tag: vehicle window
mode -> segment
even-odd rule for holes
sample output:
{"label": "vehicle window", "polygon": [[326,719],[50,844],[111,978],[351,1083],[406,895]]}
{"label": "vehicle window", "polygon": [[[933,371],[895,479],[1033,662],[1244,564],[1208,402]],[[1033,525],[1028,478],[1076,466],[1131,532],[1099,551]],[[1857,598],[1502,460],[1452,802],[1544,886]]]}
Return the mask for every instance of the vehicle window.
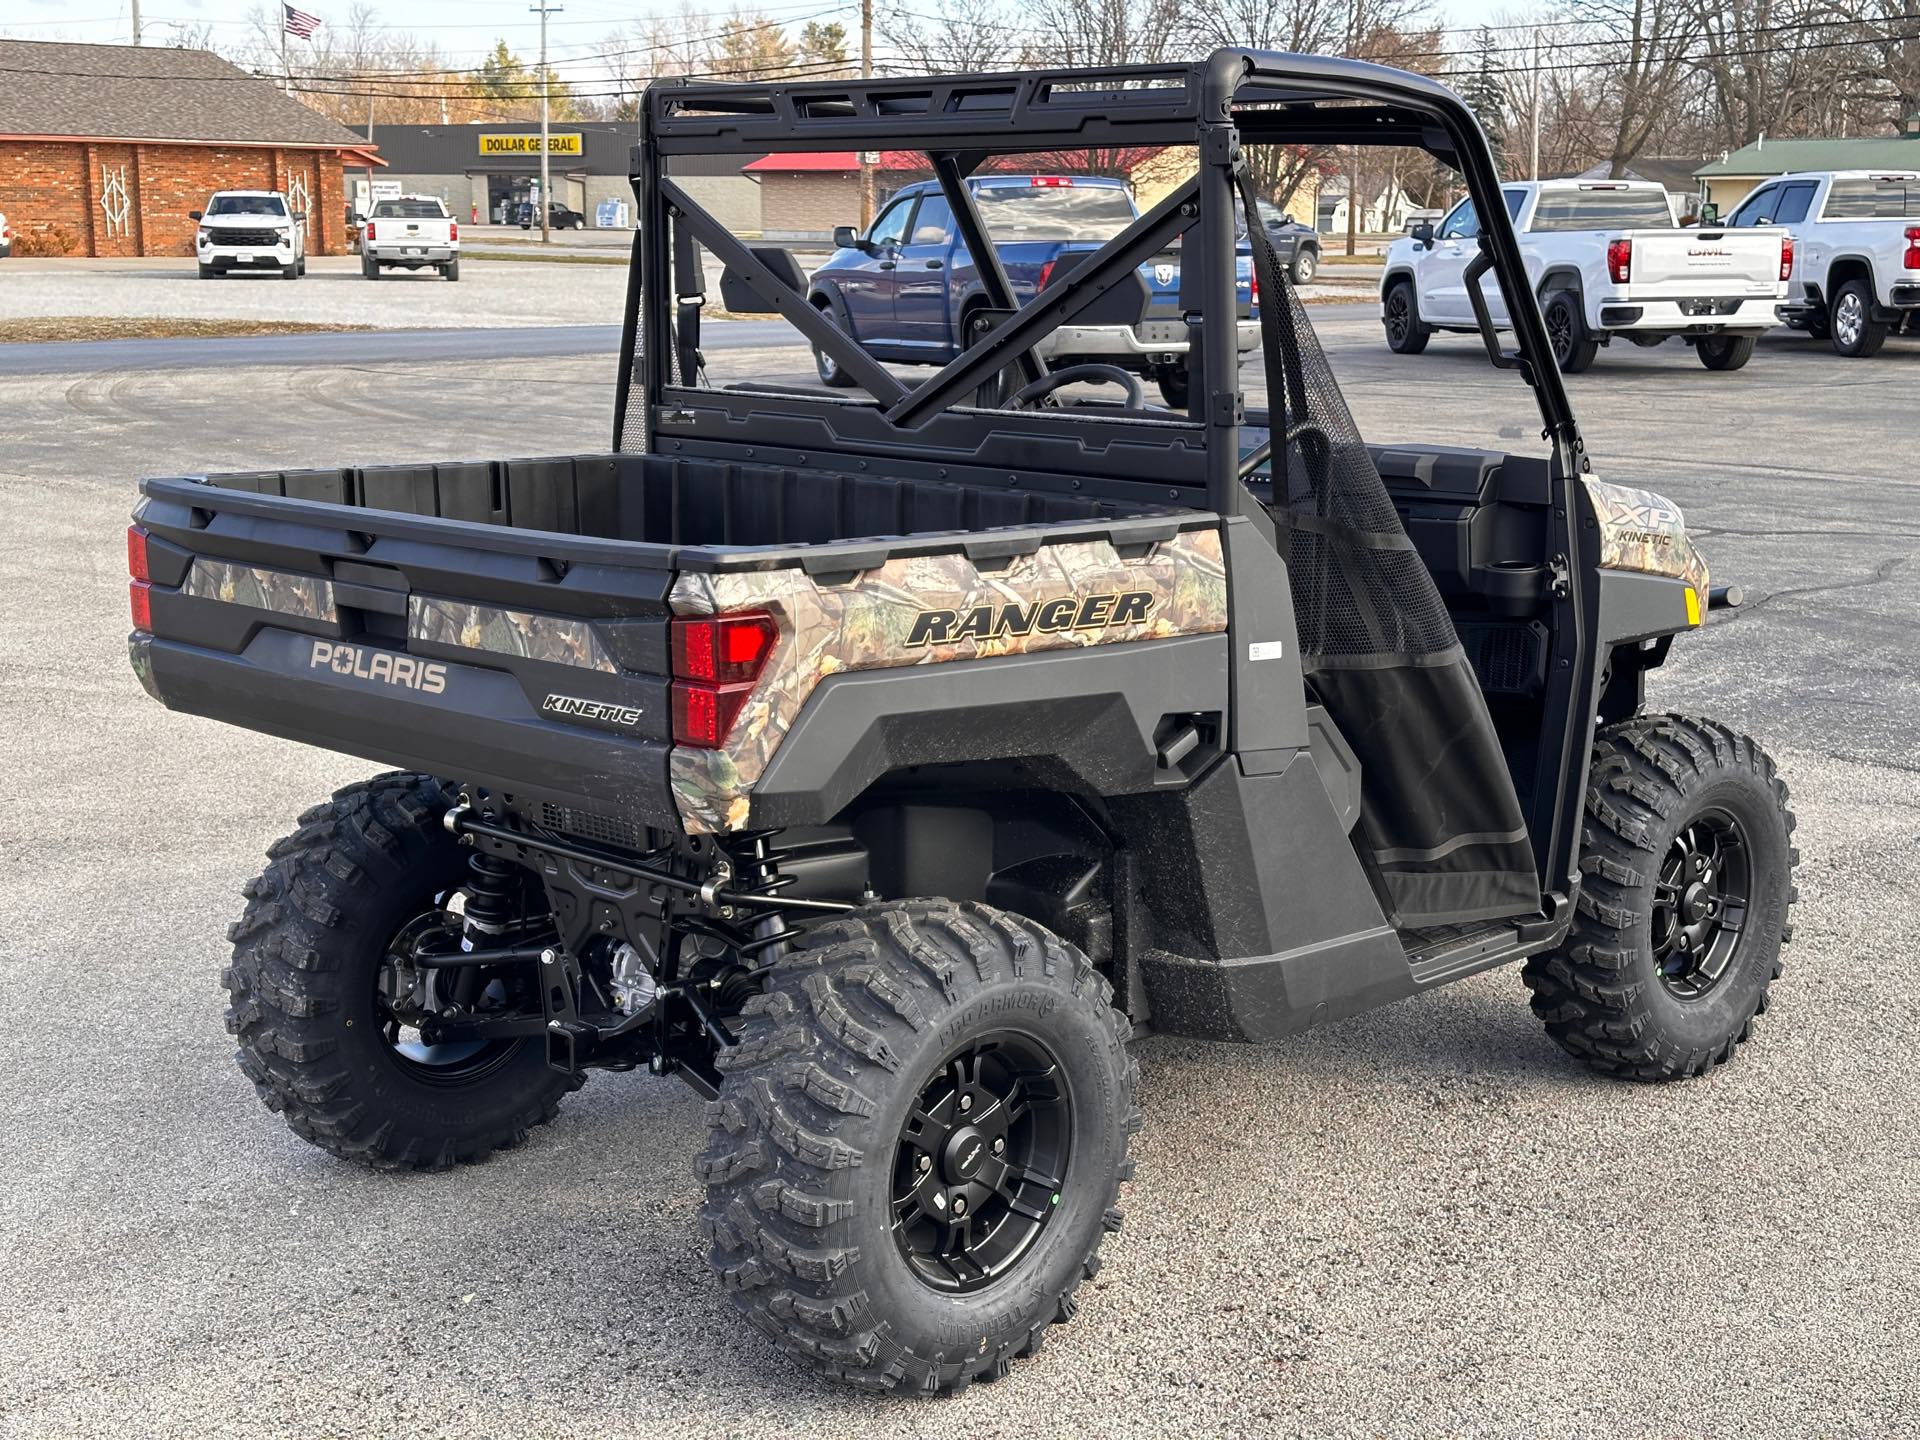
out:
{"label": "vehicle window", "polygon": [[1124,188],[1112,185],[1077,185],[1064,177],[1037,177],[1032,184],[982,185],[973,194],[989,235],[997,242],[1061,240],[1065,241],[1104,242],[1119,234],[1137,217],[1131,198]]}
{"label": "vehicle window", "polygon": [[1727,223],[1732,228],[1754,227],[1763,219],[1771,220],[1780,199],[1780,187],[1768,186],[1749,196],[1736,210]]}
{"label": "vehicle window", "polygon": [[1825,219],[1879,218],[1920,219],[1920,177],[1869,177],[1833,181],[1824,212]]}
{"label": "vehicle window", "polygon": [[1542,191],[1529,228],[1534,233],[1646,228],[1651,229],[1673,229],[1674,219],[1664,191],[1657,189],[1605,189],[1583,187],[1576,189]]}
{"label": "vehicle window", "polygon": [[1476,237],[1479,233],[1477,214],[1472,200],[1462,202],[1448,215],[1437,233],[1439,239],[1468,239]]}
{"label": "vehicle window", "polygon": [[1784,225],[1804,221],[1807,217],[1816,187],[1812,182],[1797,182],[1783,187],[1774,218],[1776,223]]}
{"label": "vehicle window", "polygon": [[866,237],[875,245],[898,245],[903,239],[911,212],[918,196],[907,197],[896,202],[880,215]]}
{"label": "vehicle window", "polygon": [[285,216],[287,212],[284,202],[277,196],[226,195],[213,198],[206,213],[211,216],[248,215],[273,216]]}
{"label": "vehicle window", "polygon": [[1526,198],[1526,192],[1519,190],[1504,190],[1503,196],[1507,212],[1510,220],[1516,221]]}
{"label": "vehicle window", "polygon": [[386,200],[378,203],[373,212],[375,218],[441,219],[447,217],[444,208],[438,200]]}
{"label": "vehicle window", "polygon": [[918,246],[943,246],[951,240],[954,228],[951,210],[944,196],[930,193],[924,196],[914,219],[909,243]]}

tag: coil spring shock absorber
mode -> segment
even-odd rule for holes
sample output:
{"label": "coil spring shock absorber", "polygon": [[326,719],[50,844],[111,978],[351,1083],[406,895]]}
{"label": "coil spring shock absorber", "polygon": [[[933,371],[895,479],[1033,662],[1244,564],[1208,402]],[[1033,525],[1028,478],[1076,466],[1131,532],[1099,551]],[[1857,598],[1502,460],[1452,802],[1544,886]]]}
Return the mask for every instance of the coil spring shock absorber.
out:
{"label": "coil spring shock absorber", "polygon": [[[780,830],[740,832],[732,838],[728,852],[736,873],[731,888],[737,892],[766,896],[776,895],[794,883],[794,877],[781,875],[779,869],[781,854],[771,843]],[[752,937],[738,948],[741,961],[751,966],[762,954],[777,960],[780,948],[800,933],[785,919],[786,911],[766,909],[754,923]]]}
{"label": "coil spring shock absorber", "polygon": [[508,928],[514,918],[516,868],[504,858],[476,849],[469,856],[469,876],[466,888],[465,920],[469,929],[491,935],[499,934]]}

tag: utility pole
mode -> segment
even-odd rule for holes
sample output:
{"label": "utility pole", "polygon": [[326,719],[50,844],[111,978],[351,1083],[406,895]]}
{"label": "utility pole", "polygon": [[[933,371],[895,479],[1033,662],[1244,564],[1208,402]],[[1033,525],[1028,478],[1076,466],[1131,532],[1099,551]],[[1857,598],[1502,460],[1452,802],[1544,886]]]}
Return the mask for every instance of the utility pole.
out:
{"label": "utility pole", "polygon": [[[876,206],[875,185],[875,167],[868,157],[871,152],[864,149],[859,153],[861,222],[862,232],[872,223]],[[861,74],[863,79],[870,79],[872,75],[873,0],[861,0]]]}
{"label": "utility pole", "polygon": [[1539,28],[1534,28],[1533,39],[1532,109],[1531,124],[1531,179],[1537,183],[1539,179],[1540,138],[1542,93],[1541,88],[1541,49]]}
{"label": "utility pole", "polygon": [[549,144],[550,102],[550,72],[548,66],[548,15],[564,12],[564,6],[547,4],[544,0],[539,5],[529,6],[529,12],[539,14],[541,23],[539,62],[541,78],[540,191],[538,203],[542,244],[550,242],[550,167]]}
{"label": "utility pole", "polygon": [[130,0],[132,44],[137,47],[142,44],[142,30],[139,0]]}

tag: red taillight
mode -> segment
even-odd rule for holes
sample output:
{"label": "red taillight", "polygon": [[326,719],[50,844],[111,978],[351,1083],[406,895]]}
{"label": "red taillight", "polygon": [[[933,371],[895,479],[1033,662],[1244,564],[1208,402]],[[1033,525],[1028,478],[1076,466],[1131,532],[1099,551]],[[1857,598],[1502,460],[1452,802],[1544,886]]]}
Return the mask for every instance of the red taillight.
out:
{"label": "red taillight", "polygon": [[1260,295],[1257,268],[1250,273],[1250,300],[1252,305],[1257,308]]}
{"label": "red taillight", "polygon": [[371,219],[365,222],[363,230],[363,238],[367,240],[372,240],[376,238],[375,229],[375,224]]}
{"label": "red taillight", "polygon": [[127,563],[130,577],[140,582],[151,579],[147,551],[147,531],[137,525],[127,528]]}
{"label": "red taillight", "polygon": [[1042,264],[1036,286],[1036,290],[1044,290],[1050,279],[1057,262],[1053,259],[1049,259]]}
{"label": "red taillight", "polygon": [[136,630],[151,633],[151,586],[145,579],[131,580],[129,586],[131,619]]}
{"label": "red taillight", "polygon": [[1782,235],[1779,280],[1786,281],[1791,277],[1795,255],[1794,239],[1789,235]]}
{"label": "red taillight", "polygon": [[1920,226],[1910,226],[1905,229],[1904,236],[1909,244],[1903,259],[1903,268],[1920,270]]}
{"label": "red taillight", "polygon": [[671,630],[673,736],[677,743],[708,748],[720,747],[751,694],[778,640],[778,628],[772,616],[761,611],[736,614],[674,619]]}
{"label": "red taillight", "polygon": [[1626,238],[1621,238],[1610,241],[1607,251],[1607,262],[1611,281],[1616,284],[1627,284],[1631,278],[1632,252],[1632,241]]}
{"label": "red taillight", "polygon": [[457,242],[459,238],[459,234],[457,221],[449,221],[449,242]]}
{"label": "red taillight", "polygon": [[1074,182],[1070,177],[1060,176],[1035,176],[1030,178],[1030,185],[1037,187],[1071,187]]}

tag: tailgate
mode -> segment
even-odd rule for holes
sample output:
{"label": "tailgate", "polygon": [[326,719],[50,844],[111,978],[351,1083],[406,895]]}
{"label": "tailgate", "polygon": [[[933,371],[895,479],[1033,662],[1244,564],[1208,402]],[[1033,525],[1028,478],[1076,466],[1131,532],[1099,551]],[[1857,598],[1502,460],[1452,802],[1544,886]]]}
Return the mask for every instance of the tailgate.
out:
{"label": "tailgate", "polygon": [[481,785],[609,822],[678,827],[666,773],[670,736],[667,596],[672,580],[670,547],[508,526],[517,492],[531,508],[590,494],[589,484],[556,483],[555,467],[597,463],[582,459],[527,461],[149,480],[135,518],[145,537],[149,628],[131,636],[134,666],[147,690],[168,707],[393,765]]}
{"label": "tailgate", "polygon": [[1779,294],[1781,253],[1784,231],[1768,228],[1728,230],[1634,231],[1626,236],[1632,247],[1632,271],[1627,297],[1632,300],[1771,297]]}

